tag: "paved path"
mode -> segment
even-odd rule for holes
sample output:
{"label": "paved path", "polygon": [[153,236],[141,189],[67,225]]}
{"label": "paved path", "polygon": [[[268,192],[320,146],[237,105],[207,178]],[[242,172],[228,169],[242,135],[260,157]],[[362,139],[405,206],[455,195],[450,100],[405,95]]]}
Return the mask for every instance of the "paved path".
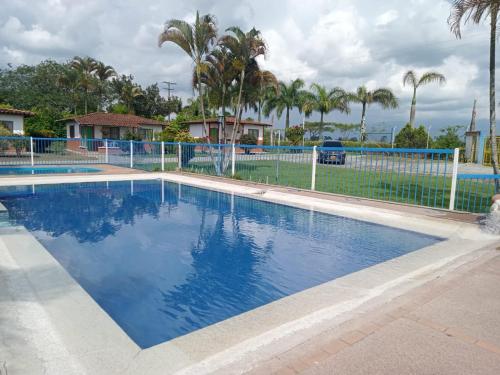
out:
{"label": "paved path", "polygon": [[382,374],[386,375],[415,374],[500,374],[500,252],[500,247],[488,250],[475,262],[464,265],[445,277],[437,279],[396,299],[377,310],[369,312],[349,322],[334,331],[327,332],[263,363],[248,374],[304,374],[311,375],[334,374]]}

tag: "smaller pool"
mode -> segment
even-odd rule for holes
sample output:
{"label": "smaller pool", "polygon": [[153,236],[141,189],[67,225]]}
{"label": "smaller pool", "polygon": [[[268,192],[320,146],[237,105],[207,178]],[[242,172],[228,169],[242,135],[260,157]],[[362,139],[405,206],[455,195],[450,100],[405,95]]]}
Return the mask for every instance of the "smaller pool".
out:
{"label": "smaller pool", "polygon": [[73,166],[40,166],[38,167],[0,167],[0,175],[14,175],[37,174],[55,174],[78,173],[95,173],[100,172],[103,170],[96,168]]}

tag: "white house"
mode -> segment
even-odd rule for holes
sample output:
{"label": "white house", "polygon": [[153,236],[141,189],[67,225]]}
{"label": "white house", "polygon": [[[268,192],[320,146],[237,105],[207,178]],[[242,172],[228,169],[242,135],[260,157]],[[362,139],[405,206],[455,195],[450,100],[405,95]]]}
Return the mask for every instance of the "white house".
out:
{"label": "white house", "polygon": [[85,115],[77,116],[61,120],[58,120],[65,122],[67,138],[105,139],[121,139],[129,132],[137,133],[141,136],[143,140],[149,140],[153,138],[153,134],[161,132],[166,123],[151,119],[129,114],[120,114],[96,112]]}
{"label": "white house", "polygon": [[0,108],[0,125],[7,129],[13,134],[24,135],[24,118],[29,117],[34,115],[34,113],[29,111],[15,109],[9,108]]}
{"label": "white house", "polygon": [[[222,134],[220,120],[217,118],[209,118],[205,120],[209,128],[210,139],[212,143],[221,143],[221,141],[225,139],[225,143],[230,142],[230,139],[235,120],[235,117],[225,117],[225,134]],[[239,131],[236,137],[236,142],[239,143],[239,139],[242,134],[253,134],[257,140],[257,144],[262,145],[264,140],[264,129],[267,127],[272,127],[272,124],[249,120],[241,120]],[[192,136],[197,139],[201,139],[206,138],[203,131],[203,120],[193,120],[182,123],[189,126],[189,131]]]}

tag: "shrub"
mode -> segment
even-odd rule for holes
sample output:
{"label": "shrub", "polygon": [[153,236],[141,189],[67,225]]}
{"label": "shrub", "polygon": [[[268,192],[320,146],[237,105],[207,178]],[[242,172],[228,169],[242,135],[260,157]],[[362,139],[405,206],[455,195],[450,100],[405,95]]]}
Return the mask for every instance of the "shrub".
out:
{"label": "shrub", "polygon": [[45,149],[49,151],[49,152],[54,153],[61,154],[65,152],[66,148],[66,142],[64,141],[50,141],[50,145]]}
{"label": "shrub", "polygon": [[305,132],[305,131],[302,127],[297,125],[298,126],[293,126],[287,129],[286,130],[285,134],[287,139],[291,142],[291,145],[296,146],[297,146],[301,145]]}
{"label": "shrub", "polygon": [[181,167],[186,168],[190,160],[194,158],[196,145],[192,144],[196,142],[195,140],[188,131],[180,131],[176,136],[174,140],[175,142],[188,143],[192,143],[188,145],[186,144],[182,145],[181,152]]}
{"label": "shrub", "polygon": [[[9,140],[5,140],[4,139],[0,140],[0,152],[4,152],[8,149],[10,144]],[[2,126],[0,126],[0,137],[8,137],[12,136],[12,134],[9,130]]]}
{"label": "shrub", "polygon": [[31,129],[27,130],[26,135],[29,136],[36,138],[54,138],[56,137],[56,133],[52,130],[48,129]]}
{"label": "shrub", "polygon": [[240,144],[245,145],[256,145],[257,143],[257,138],[254,136],[250,134],[244,134],[240,136]]}
{"label": "shrub", "polygon": [[440,130],[442,134],[437,137],[433,143],[433,147],[439,149],[448,149],[459,148],[464,147],[464,143],[462,139],[458,133],[462,126],[450,126],[446,128]]}
{"label": "shrub", "polygon": [[[242,134],[240,137],[240,144],[245,145],[256,145],[257,143],[257,138],[254,136],[250,134]],[[245,147],[244,149],[244,153],[246,154],[250,154],[251,149],[249,147]]]}
{"label": "shrub", "polygon": [[427,144],[428,134],[424,126],[422,125],[417,128],[413,128],[410,124],[406,124],[396,136],[395,139],[395,143],[396,147],[401,148],[425,148]]}
{"label": "shrub", "polygon": [[27,139],[20,135],[14,135],[17,139],[12,140],[12,144],[16,151],[16,155],[19,157],[20,155],[21,157],[22,151],[27,150],[29,146],[29,142]]}

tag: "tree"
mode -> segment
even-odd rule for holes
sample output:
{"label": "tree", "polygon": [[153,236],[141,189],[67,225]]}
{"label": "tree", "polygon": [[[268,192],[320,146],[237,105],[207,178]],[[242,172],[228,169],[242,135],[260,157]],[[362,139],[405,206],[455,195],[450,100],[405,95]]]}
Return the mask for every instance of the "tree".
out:
{"label": "tree", "polygon": [[140,86],[130,83],[123,86],[120,94],[120,98],[124,105],[127,107],[128,113],[135,113],[134,107],[133,107],[135,99],[145,96]]}
{"label": "tree", "polygon": [[458,125],[454,126],[450,126],[440,130],[442,134],[437,137],[436,138],[433,143],[433,147],[439,149],[449,149],[460,148],[464,146],[464,143],[461,136],[459,134],[460,129],[464,128],[463,126]]}
{"label": "tree", "polygon": [[276,77],[272,72],[265,70],[263,71],[259,70],[253,75],[252,80],[253,86],[255,89],[255,97],[257,105],[258,121],[261,122],[262,118],[262,110],[264,105],[269,99],[278,94],[279,87],[279,83]]}
{"label": "tree", "polygon": [[83,57],[75,56],[70,64],[71,68],[78,72],[78,84],[83,92],[84,102],[84,113],[87,114],[88,112],[88,95],[90,90],[95,87],[95,79],[93,74],[96,69],[97,65],[96,61],[92,58],[88,57]]}
{"label": "tree", "polygon": [[94,73],[98,80],[97,91],[99,99],[98,106],[98,111],[102,111],[103,104],[104,94],[106,90],[106,85],[109,79],[117,75],[114,68],[109,65],[106,65],[102,62],[95,62],[95,68]]}
{"label": "tree", "polygon": [[403,86],[409,85],[413,87],[413,94],[410,113],[410,126],[413,126],[415,121],[416,107],[416,95],[418,87],[434,82],[438,82],[440,84],[445,84],[446,80],[445,76],[437,72],[430,71],[425,73],[419,78],[414,71],[410,70],[405,73],[403,80]]}
{"label": "tree", "polygon": [[305,96],[302,107],[306,114],[315,111],[320,112],[320,126],[319,135],[320,139],[323,139],[323,135],[324,115],[329,113],[334,110],[337,110],[344,113],[350,113],[349,102],[349,95],[342,89],[338,87],[328,91],[325,87],[315,83],[310,86],[312,91]]}
{"label": "tree", "polygon": [[314,141],[315,140],[319,140],[320,132],[321,129],[323,129],[323,132],[332,132],[336,129],[331,125],[334,123],[324,123],[323,125],[319,122],[305,122],[304,126],[307,133],[309,133],[309,139]]}
{"label": "tree", "polygon": [[360,86],[357,90],[355,94],[353,94],[351,100],[362,104],[362,109],[360,127],[360,138],[361,142],[365,141],[366,137],[366,111],[369,106],[374,103],[381,105],[383,109],[392,108],[398,108],[398,101],[396,97],[390,89],[386,88],[379,88],[372,91],[367,90],[366,86]]}
{"label": "tree", "polygon": [[401,148],[426,148],[428,136],[426,129],[423,125],[419,126],[418,128],[414,128],[411,124],[407,123],[400,131],[395,138],[395,143],[396,147]]}
{"label": "tree", "polygon": [[[450,15],[448,20],[451,30],[457,38],[461,38],[461,26],[462,22],[465,24],[471,21],[475,24],[479,24],[485,18],[490,18],[490,39],[489,62],[489,121],[490,125],[489,128],[491,143],[492,163],[494,174],[499,174],[498,157],[496,134],[496,112],[495,89],[495,70],[496,62],[495,53],[496,49],[497,29],[498,15],[500,7],[500,0],[453,0]],[[496,191],[500,191],[500,183],[496,179]]]}
{"label": "tree", "polygon": [[[203,86],[201,78],[203,66],[203,62],[215,40],[217,35],[217,29],[214,16],[209,14],[201,16],[197,10],[195,22],[191,24],[183,20],[171,19],[165,23],[164,31],[160,34],[158,42],[160,48],[164,43],[169,42],[173,43],[180,47],[194,62],[197,81],[197,86],[199,97],[204,98]],[[204,104],[204,100],[199,100],[200,110],[202,114],[205,136],[210,143],[208,135],[209,131],[207,127]]]}
{"label": "tree", "polygon": [[264,115],[268,116],[274,109],[278,118],[281,118],[283,111],[286,111],[285,128],[289,128],[290,122],[290,111],[294,108],[298,108],[301,112],[304,95],[307,92],[301,89],[304,87],[304,81],[300,79],[296,79],[287,84],[281,81],[279,83],[279,89],[276,94],[268,99],[264,106]]}
{"label": "tree", "polygon": [[254,63],[258,66],[254,60],[259,56],[264,56],[266,52],[266,46],[260,32],[254,28],[245,33],[239,27],[231,27],[225,30],[231,33],[222,37],[221,38],[221,42],[231,53],[233,57],[233,63],[236,70],[239,71],[239,87],[235,117],[235,122],[232,130],[231,139],[231,143],[235,142],[236,135],[239,130],[239,126],[243,108],[242,103],[242,97],[245,80],[245,74],[249,66],[250,66]]}
{"label": "tree", "polygon": [[359,124],[338,123],[333,123],[333,128],[341,133],[341,137],[339,137],[343,140],[346,140],[350,138],[350,133],[354,131],[359,131],[361,125]]}

